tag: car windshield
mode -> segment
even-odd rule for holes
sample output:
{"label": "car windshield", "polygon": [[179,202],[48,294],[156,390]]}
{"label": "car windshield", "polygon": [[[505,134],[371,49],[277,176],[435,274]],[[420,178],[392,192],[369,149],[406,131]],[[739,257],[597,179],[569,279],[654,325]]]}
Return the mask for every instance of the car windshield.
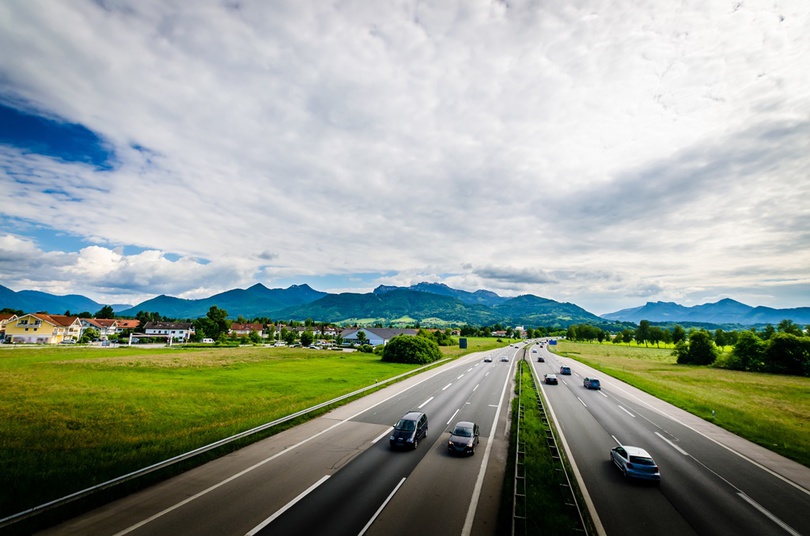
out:
{"label": "car windshield", "polygon": [[632,463],[640,465],[648,465],[650,466],[655,465],[655,462],[650,458],[635,456],[630,456],[628,460]]}
{"label": "car windshield", "polygon": [[472,433],[471,429],[463,427],[456,427],[453,432],[453,435],[457,436],[466,437],[471,437]]}
{"label": "car windshield", "polygon": [[409,420],[401,419],[394,428],[405,431],[413,431],[415,428],[415,421]]}

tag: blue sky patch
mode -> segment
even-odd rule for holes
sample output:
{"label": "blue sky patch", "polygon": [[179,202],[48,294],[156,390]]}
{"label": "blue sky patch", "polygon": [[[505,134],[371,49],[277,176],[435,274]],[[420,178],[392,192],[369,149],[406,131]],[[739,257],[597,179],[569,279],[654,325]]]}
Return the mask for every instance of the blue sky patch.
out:
{"label": "blue sky patch", "polygon": [[24,112],[0,102],[0,144],[7,145],[30,152],[47,156],[67,162],[90,164],[100,170],[109,170],[114,168],[115,156],[109,145],[95,133],[80,124],[63,122]]}

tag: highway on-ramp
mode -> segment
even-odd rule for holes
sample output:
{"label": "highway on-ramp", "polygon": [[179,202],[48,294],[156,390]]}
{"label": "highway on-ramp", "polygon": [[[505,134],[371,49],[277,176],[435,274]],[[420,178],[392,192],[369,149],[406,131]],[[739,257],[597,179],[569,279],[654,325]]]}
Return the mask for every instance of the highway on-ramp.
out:
{"label": "highway on-ramp", "polygon": [[[512,346],[490,352],[471,354],[378,391],[313,420],[44,531],[50,535],[138,535],[193,534],[197,535],[312,534],[346,535],[371,534],[495,534],[508,437],[507,417],[517,349]],[[428,435],[415,450],[392,451],[387,441],[393,425],[405,412],[417,409],[429,415]],[[472,420],[480,425],[480,442],[474,455],[467,457],[451,456],[446,448],[451,426],[461,420]],[[484,355],[492,355],[492,362],[484,362]]]}
{"label": "highway on-ramp", "polygon": [[[546,373],[556,373],[561,382],[557,385],[541,385],[552,415],[562,433],[594,509],[601,532],[610,535],[777,535],[810,535],[810,469],[775,454],[579,362],[552,354],[554,346],[536,344],[528,353],[541,380]],[[627,481],[609,458],[610,449],[620,444],[642,447],[650,453],[660,467],[661,481],[659,486]],[[602,390],[586,389],[583,384],[584,377],[596,377],[601,380]],[[571,367],[571,376],[559,374],[562,365]]]}

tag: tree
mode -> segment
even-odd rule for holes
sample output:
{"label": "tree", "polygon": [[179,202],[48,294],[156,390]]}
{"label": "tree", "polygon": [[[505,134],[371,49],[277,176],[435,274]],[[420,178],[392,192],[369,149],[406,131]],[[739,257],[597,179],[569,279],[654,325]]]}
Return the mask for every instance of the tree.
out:
{"label": "tree", "polygon": [[368,343],[368,339],[366,334],[364,331],[360,330],[361,331],[358,331],[356,336],[358,343],[358,344],[363,345]]}
{"label": "tree", "polygon": [[109,305],[105,305],[95,314],[95,318],[106,319],[114,319],[114,312],[113,308]]}
{"label": "tree", "polygon": [[392,338],[385,346],[383,353],[382,360],[388,362],[416,364],[427,364],[435,361],[441,359],[442,355],[441,351],[436,343],[428,338],[423,337],[399,335]]}
{"label": "tree", "polygon": [[728,368],[735,370],[752,371],[760,371],[764,370],[764,361],[765,345],[761,339],[752,331],[743,331],[738,334],[736,343],[731,353],[731,357],[727,363]]}
{"label": "tree", "polygon": [[776,329],[780,333],[784,333],[794,335],[800,337],[804,335],[801,327],[793,322],[793,321],[788,319],[784,319],[778,324]]}
{"label": "tree", "polygon": [[80,341],[82,343],[87,343],[91,341],[100,337],[100,332],[93,328],[88,328],[83,330]]}
{"label": "tree", "polygon": [[779,374],[786,374],[802,376],[810,376],[810,338],[802,337],[787,333],[777,333],[770,339],[765,354],[765,366],[767,371]]}
{"label": "tree", "polygon": [[672,331],[672,342],[676,344],[682,341],[687,341],[687,334],[684,328],[680,325],[676,325]]}
{"label": "tree", "polygon": [[209,328],[213,330],[213,332],[208,334],[210,338],[218,339],[221,334],[227,334],[230,329],[230,323],[227,319],[227,310],[221,309],[215,305],[210,307],[206,315],[206,317],[210,320],[212,324],[209,324]]}
{"label": "tree", "polygon": [[635,334],[635,338],[637,343],[641,344],[643,342],[647,347],[647,342],[651,340],[650,337],[650,321],[646,320],[641,320]]}
{"label": "tree", "polygon": [[712,340],[710,334],[704,330],[697,330],[690,334],[688,343],[682,341],[676,344],[673,354],[677,356],[677,363],[682,364],[710,365],[718,358],[719,351]]}
{"label": "tree", "polygon": [[302,346],[308,347],[313,344],[315,338],[313,333],[310,329],[306,329],[301,335],[300,339]]}

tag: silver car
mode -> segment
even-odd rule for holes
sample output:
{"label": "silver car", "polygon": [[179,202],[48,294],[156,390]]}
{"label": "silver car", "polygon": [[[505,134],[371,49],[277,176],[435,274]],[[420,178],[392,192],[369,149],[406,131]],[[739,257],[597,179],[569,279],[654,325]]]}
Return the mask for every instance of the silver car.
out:
{"label": "silver car", "polygon": [[611,449],[610,453],[610,457],[613,462],[622,472],[625,477],[630,477],[659,483],[661,478],[658,466],[649,453],[643,449],[638,447],[622,445]]}

